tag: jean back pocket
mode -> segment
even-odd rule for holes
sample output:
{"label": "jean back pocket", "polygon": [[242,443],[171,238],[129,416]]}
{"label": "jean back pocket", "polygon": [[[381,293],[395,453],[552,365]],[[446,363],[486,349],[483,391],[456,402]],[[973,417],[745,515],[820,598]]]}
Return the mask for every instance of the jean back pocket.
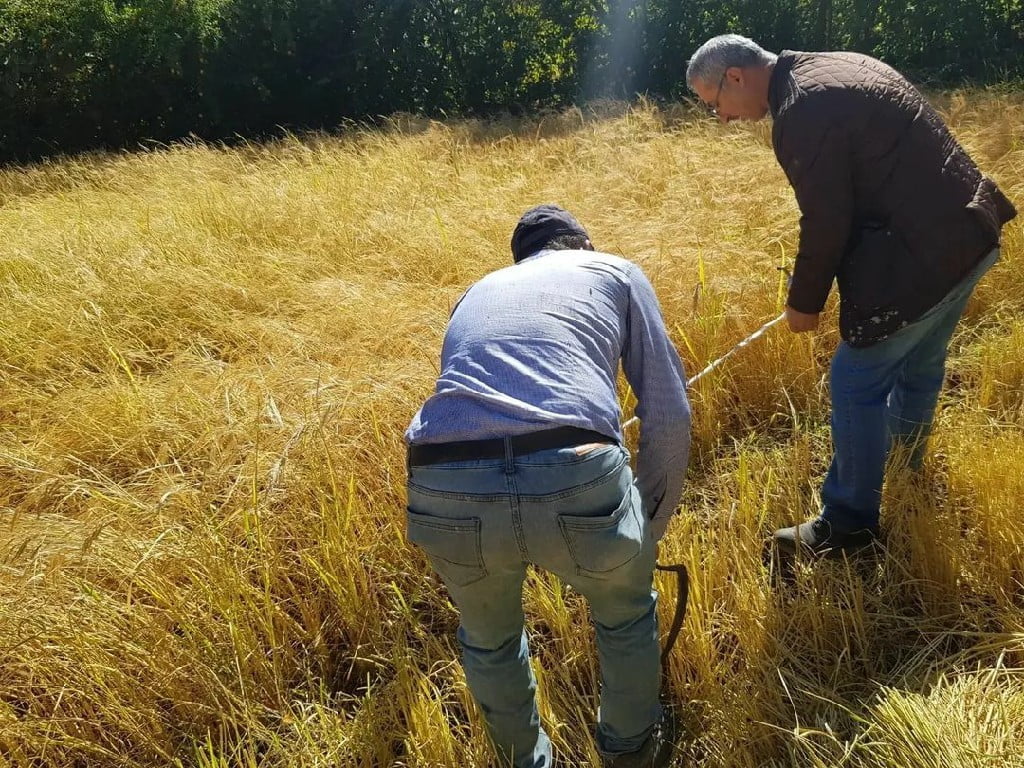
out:
{"label": "jean back pocket", "polygon": [[408,538],[411,542],[421,547],[427,554],[435,571],[448,583],[455,586],[466,586],[487,575],[482,555],[480,518],[463,518],[453,519],[426,514],[407,509]]}
{"label": "jean back pocket", "polygon": [[594,578],[607,578],[609,574],[633,560],[642,550],[645,533],[634,499],[634,489],[629,489],[616,509],[608,515],[588,516],[584,515],[562,514],[558,517],[559,526],[575,566],[577,574]]}

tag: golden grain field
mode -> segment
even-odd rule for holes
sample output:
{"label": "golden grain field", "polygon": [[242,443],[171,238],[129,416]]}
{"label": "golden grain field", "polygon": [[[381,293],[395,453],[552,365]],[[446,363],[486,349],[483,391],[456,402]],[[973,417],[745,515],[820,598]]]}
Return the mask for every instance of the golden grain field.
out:
{"label": "golden grain field", "polygon": [[[443,123],[399,116],[383,126],[227,149],[197,144],[0,171],[0,766],[194,766],[198,767],[487,766],[491,761],[456,658],[454,611],[421,554],[404,542],[403,429],[433,384],[447,312],[466,284],[509,261],[508,236],[522,209],[554,201],[577,213],[598,247],[639,261],[657,289],[673,336],[691,374],[782,309],[783,278],[775,267],[793,259],[799,212],[773,157],[767,124],[721,127],[678,106],[609,104],[517,121]],[[893,473],[882,512],[888,551],[877,563],[804,568],[790,587],[776,585],[762,556],[770,531],[809,515],[829,457],[827,364],[836,340],[834,303],[821,332],[811,338],[777,328],[693,388],[694,452],[684,503],[661,548],[662,561],[688,563],[692,577],[690,613],[669,667],[666,691],[685,726],[680,748],[689,766],[1024,767],[1024,214],[1006,229],[1002,260],[983,281],[955,338],[927,474],[919,480]],[[588,734],[596,699],[596,658],[582,600],[538,573],[525,593],[544,716],[564,766],[597,765]],[[1024,92],[989,90],[936,95],[956,135],[1021,208],[1024,203]],[[673,581],[659,574],[665,625],[675,600]]]}

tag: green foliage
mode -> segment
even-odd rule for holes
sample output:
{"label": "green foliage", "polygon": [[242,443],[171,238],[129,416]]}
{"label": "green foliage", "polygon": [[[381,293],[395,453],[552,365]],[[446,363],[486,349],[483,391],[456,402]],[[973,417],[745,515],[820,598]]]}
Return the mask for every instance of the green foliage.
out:
{"label": "green foliage", "polygon": [[208,138],[259,134],[277,127],[330,126],[347,117],[370,117],[397,111],[477,113],[599,96],[628,97],[638,92],[680,96],[686,59],[708,36],[730,30],[753,36],[770,49],[853,49],[872,53],[916,75],[943,79],[1004,79],[1024,76],[1024,7],[1021,0],[615,0],[0,0],[0,162],[98,146],[123,146],[146,139],[167,140],[194,133]]}
{"label": "green foliage", "polygon": [[904,62],[912,68],[927,71],[943,80],[955,78],[964,73],[972,76],[993,79],[1024,74],[1024,4],[1019,0],[917,0],[910,2],[891,0],[873,0],[877,10],[876,23],[871,40],[875,52],[886,59]]}
{"label": "green foliage", "polygon": [[204,56],[217,39],[216,7],[207,0],[148,0],[138,3],[109,0],[7,0],[0,7],[0,92],[4,102],[0,114],[0,152],[8,156],[103,144],[119,145],[146,136],[179,136],[196,126],[195,98]]}

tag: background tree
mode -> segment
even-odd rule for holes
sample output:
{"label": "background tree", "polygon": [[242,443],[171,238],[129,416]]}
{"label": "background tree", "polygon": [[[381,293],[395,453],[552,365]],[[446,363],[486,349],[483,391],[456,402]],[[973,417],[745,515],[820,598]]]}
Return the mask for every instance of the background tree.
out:
{"label": "background tree", "polygon": [[674,98],[686,95],[683,79],[687,57],[706,38],[728,30],[747,34],[771,49],[851,49],[878,55],[914,77],[932,82],[997,81],[1024,77],[1024,0],[646,0],[0,0],[0,162],[104,146],[127,146],[146,139],[165,141],[191,134],[213,139],[243,135],[255,137],[284,128],[331,127],[344,118],[372,118],[399,110],[432,114],[485,113],[608,96],[627,99],[640,91]]}

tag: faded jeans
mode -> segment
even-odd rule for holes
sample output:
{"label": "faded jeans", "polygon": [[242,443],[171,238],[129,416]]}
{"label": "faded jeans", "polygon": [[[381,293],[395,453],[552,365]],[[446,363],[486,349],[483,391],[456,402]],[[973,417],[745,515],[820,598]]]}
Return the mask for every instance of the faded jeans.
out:
{"label": "faded jeans", "polygon": [[834,456],[822,489],[823,516],[837,532],[848,532],[864,528],[877,530],[885,465],[891,446],[900,444],[906,449],[911,469],[920,469],[943,379],[949,342],[975,285],[999,257],[999,248],[993,249],[961,282],[923,316],[877,344],[857,349],[841,341],[831,364],[832,432]]}
{"label": "faded jeans", "polygon": [[601,675],[601,694],[597,733],[598,750],[609,755],[637,750],[660,719],[659,643],[653,580],[655,549],[632,477],[627,451],[616,445],[602,445],[579,456],[576,448],[557,448],[513,457],[506,441],[506,457],[409,467],[407,526],[410,540],[424,549],[460,612],[459,640],[467,681],[499,754],[517,768],[537,768],[551,766],[551,743],[540,722],[535,699],[536,680],[531,668],[522,604],[522,588],[528,563],[536,564],[557,575],[587,599],[596,629]]}

